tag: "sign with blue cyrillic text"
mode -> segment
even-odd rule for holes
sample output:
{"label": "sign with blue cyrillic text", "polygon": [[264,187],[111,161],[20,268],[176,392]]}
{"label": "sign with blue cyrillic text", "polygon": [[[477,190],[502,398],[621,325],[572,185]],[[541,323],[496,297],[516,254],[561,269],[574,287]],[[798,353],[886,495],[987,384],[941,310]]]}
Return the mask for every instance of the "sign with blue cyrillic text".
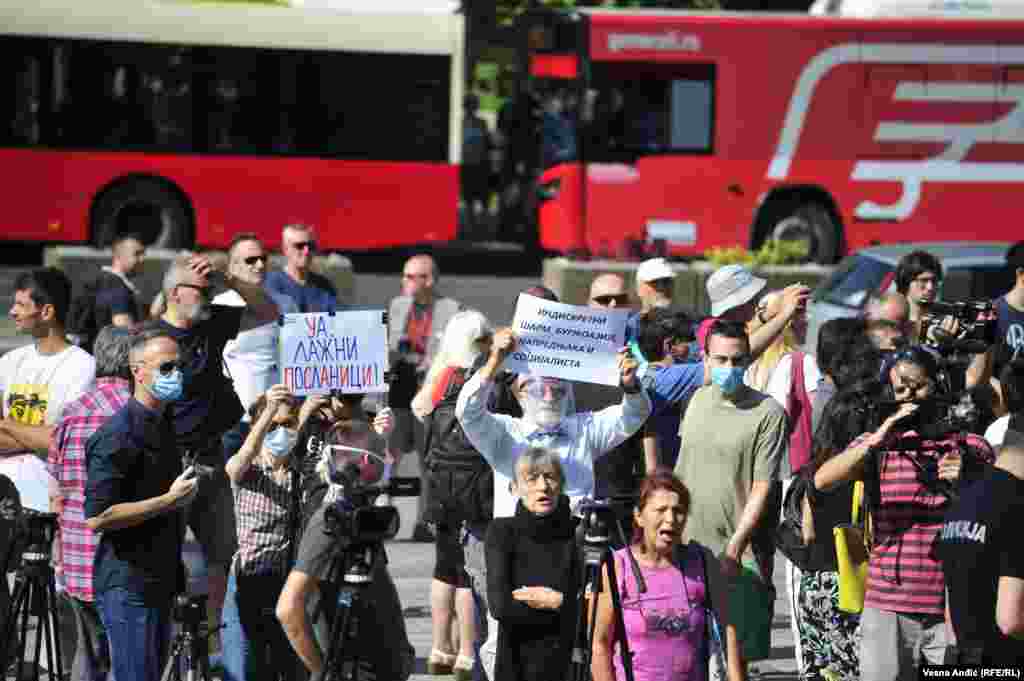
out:
{"label": "sign with blue cyrillic text", "polygon": [[592,308],[553,302],[522,293],[518,298],[513,325],[518,342],[517,348],[505,359],[504,368],[515,373],[530,373],[534,375],[615,386],[619,385],[618,350],[624,346],[625,328],[629,312],[602,308]]}
{"label": "sign with blue cyrillic text", "polygon": [[331,313],[309,313],[287,314],[281,318],[280,341],[281,382],[296,396],[324,394],[334,391],[345,393],[383,393],[389,390],[385,378],[388,367],[387,331],[383,310],[359,310]]}

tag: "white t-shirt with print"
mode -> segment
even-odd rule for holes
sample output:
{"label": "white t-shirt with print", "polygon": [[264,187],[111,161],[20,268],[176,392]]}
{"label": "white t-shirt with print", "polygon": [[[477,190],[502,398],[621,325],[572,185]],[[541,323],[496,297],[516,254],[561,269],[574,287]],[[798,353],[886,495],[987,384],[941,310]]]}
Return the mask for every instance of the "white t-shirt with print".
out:
{"label": "white t-shirt with print", "polygon": [[[27,425],[56,425],[59,421],[65,405],[77,399],[94,384],[96,363],[92,355],[78,347],[71,346],[55,354],[41,355],[34,343],[12,350],[0,358],[0,395],[2,399],[2,417]],[[55,487],[55,482],[46,471],[45,463],[31,451],[0,455],[0,472],[11,478],[22,497],[22,506],[41,511],[47,511],[49,487]]]}

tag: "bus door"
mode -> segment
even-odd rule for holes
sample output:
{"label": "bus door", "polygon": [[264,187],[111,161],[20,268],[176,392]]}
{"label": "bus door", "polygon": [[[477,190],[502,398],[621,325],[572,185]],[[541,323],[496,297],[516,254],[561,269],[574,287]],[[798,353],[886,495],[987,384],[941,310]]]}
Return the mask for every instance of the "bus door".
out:
{"label": "bus door", "polygon": [[524,32],[520,88],[498,126],[514,132],[506,142],[508,148],[506,181],[518,182],[521,186],[522,209],[527,216],[534,215],[540,246],[546,249],[567,252],[579,250],[584,244],[583,231],[585,223],[585,188],[581,165],[581,117],[587,105],[584,87],[586,66],[582,57],[583,18],[575,13],[538,12],[526,15],[520,26]]}

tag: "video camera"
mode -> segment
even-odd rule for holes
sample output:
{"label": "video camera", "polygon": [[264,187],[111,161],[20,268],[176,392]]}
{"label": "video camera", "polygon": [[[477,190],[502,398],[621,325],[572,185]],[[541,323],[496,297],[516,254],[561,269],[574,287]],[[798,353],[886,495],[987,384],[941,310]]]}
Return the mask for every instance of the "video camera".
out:
{"label": "video camera", "polygon": [[421,483],[419,478],[390,477],[391,464],[379,455],[364,449],[342,445],[323,445],[323,455],[327,457],[329,478],[332,484],[343,487],[344,495],[325,508],[325,532],[330,535],[347,540],[352,543],[373,543],[393,538],[399,532],[400,524],[398,510],[393,506],[374,506],[375,500],[382,494],[391,497],[412,497],[421,494]]}
{"label": "video camera", "polygon": [[[951,303],[939,302],[929,302],[924,305],[924,313],[921,318],[919,342],[935,349],[944,356],[958,353],[975,354],[983,353],[996,342],[997,333],[995,308],[993,302],[986,300],[974,300]],[[958,321],[959,331],[955,336],[942,329],[942,321],[950,317]]]}
{"label": "video camera", "polygon": [[47,565],[51,562],[53,542],[57,532],[58,518],[57,513],[40,512],[29,509],[21,509],[13,518],[13,529],[7,563],[3,568],[4,572],[14,571],[21,565]]}
{"label": "video camera", "polygon": [[[951,395],[937,395],[920,402],[918,410],[900,421],[897,426],[900,431],[914,431],[918,437],[904,437],[899,441],[898,448],[900,454],[910,457],[918,471],[920,482],[934,492],[942,494],[951,499],[957,498],[960,488],[981,478],[988,469],[989,464],[974,454],[966,444],[966,435],[974,430],[979,416],[978,409],[969,393],[963,392]],[[958,482],[939,479],[937,460],[931,457],[917,457],[914,453],[926,450],[932,451],[956,453],[961,454],[961,470]],[[876,426],[898,410],[902,403],[886,399],[876,405],[873,420]]]}

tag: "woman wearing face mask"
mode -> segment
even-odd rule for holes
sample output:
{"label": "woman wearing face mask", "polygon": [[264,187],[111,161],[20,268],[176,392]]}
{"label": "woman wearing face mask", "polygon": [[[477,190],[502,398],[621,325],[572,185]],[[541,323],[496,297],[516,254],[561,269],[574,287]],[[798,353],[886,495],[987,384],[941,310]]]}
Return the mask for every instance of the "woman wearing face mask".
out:
{"label": "woman wearing face mask", "polygon": [[234,495],[238,537],[238,550],[231,563],[226,597],[222,615],[224,630],[222,635],[226,681],[253,681],[275,679],[279,673],[290,679],[298,661],[281,627],[268,625],[289,570],[293,540],[299,521],[299,509],[294,491],[297,481],[290,462],[300,423],[297,403],[284,385],[275,385],[250,407],[252,428],[241,448],[225,465]]}
{"label": "woman wearing face mask", "polygon": [[545,449],[530,448],[521,455],[515,465],[516,477],[512,490],[519,498],[514,517],[493,519],[486,537],[488,604],[495,619],[500,623],[494,681],[560,681],[567,677],[575,625],[575,597],[580,574],[579,554],[575,542],[575,521],[570,513],[569,499],[562,494],[564,475],[558,454]]}
{"label": "woman wearing face mask", "polygon": [[[666,469],[660,469],[644,480],[634,515],[633,545],[614,552],[614,563],[629,650],[632,654],[634,678],[638,681],[704,681],[707,667],[705,610],[708,592],[705,577],[705,549],[696,543],[682,544],[682,535],[689,511],[690,493],[683,483]],[[591,671],[594,681],[612,681],[625,679],[618,648],[615,644],[615,623],[607,571],[604,588],[598,599]],[[646,584],[646,592],[639,592],[626,551],[632,552]]]}

